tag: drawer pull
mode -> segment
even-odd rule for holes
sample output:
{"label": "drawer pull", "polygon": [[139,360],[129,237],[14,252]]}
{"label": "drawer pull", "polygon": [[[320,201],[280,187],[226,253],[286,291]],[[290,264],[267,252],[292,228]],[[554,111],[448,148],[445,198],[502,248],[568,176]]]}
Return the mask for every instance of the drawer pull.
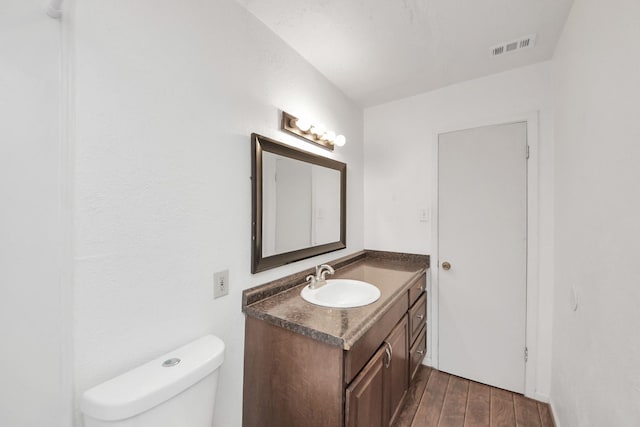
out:
{"label": "drawer pull", "polygon": [[424,315],[423,314],[419,314],[415,317],[419,320],[423,320],[424,319]]}

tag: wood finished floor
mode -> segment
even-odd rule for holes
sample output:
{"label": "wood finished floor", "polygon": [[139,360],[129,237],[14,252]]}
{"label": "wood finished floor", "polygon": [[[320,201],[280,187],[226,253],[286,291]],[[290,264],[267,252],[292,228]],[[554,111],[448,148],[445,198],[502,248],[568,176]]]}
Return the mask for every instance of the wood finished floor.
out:
{"label": "wood finished floor", "polygon": [[525,397],[521,395],[468,380],[435,370],[425,366],[421,366],[406,397],[402,411],[392,427],[555,427],[548,405]]}

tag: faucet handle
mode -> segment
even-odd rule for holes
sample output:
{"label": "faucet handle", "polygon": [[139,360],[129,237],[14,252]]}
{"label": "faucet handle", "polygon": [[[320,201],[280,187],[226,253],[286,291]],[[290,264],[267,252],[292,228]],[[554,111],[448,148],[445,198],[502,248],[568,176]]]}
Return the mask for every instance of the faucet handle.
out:
{"label": "faucet handle", "polygon": [[314,289],[316,284],[316,276],[312,275],[308,275],[305,280],[309,282],[309,287],[310,289]]}

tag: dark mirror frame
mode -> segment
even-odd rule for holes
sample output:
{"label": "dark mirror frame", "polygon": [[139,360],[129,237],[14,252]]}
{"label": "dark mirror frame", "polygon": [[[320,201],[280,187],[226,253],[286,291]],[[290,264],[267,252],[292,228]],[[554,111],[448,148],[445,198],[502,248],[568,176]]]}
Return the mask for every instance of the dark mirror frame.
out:
{"label": "dark mirror frame", "polygon": [[[258,134],[253,133],[251,137],[252,157],[252,263],[251,273],[256,273],[322,254],[346,248],[346,164],[332,159],[305,152]],[[262,155],[263,151],[302,161],[307,163],[337,170],[340,174],[340,240],[338,241],[288,252],[265,257],[262,256],[263,227],[263,194],[262,171]]]}

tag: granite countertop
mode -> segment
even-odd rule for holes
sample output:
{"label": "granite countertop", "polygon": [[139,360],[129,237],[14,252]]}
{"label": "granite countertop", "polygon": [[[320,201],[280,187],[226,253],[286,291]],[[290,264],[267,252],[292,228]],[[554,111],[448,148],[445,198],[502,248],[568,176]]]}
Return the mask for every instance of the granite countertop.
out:
{"label": "granite countertop", "polygon": [[331,278],[355,279],[371,283],[379,288],[381,295],[377,301],[367,306],[345,309],[331,308],[314,305],[304,300],[299,294],[306,283],[303,278],[313,270],[308,270],[246,291],[243,300],[243,310],[246,315],[262,320],[329,344],[349,350],[362,335],[400,298],[405,295],[408,288],[429,266],[429,257],[424,255],[401,254],[373,251],[363,251],[356,254],[328,263],[336,268],[336,273]]}

